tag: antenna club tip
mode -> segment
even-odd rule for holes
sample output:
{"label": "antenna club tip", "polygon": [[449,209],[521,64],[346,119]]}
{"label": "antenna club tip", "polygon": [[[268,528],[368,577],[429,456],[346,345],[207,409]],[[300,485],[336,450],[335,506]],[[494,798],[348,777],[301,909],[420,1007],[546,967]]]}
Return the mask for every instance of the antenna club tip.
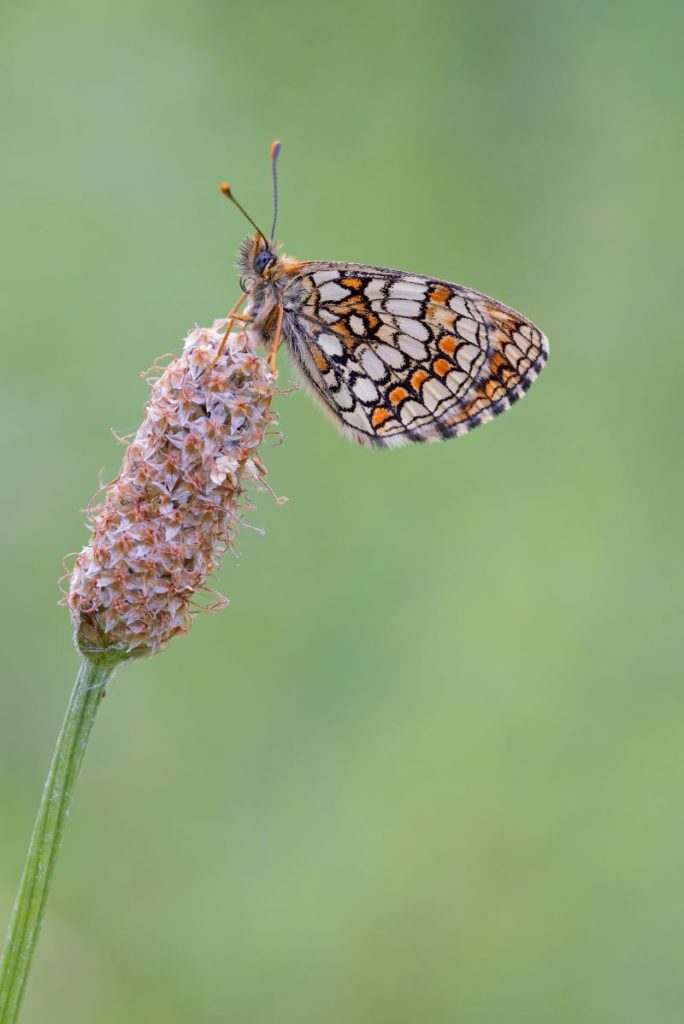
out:
{"label": "antenna club tip", "polygon": [[230,196],[231,192],[231,186],[226,182],[220,183],[220,191],[226,196]]}
{"label": "antenna club tip", "polygon": [[275,160],[280,152],[281,147],[281,143],[278,139],[272,142],[270,149],[271,160]]}

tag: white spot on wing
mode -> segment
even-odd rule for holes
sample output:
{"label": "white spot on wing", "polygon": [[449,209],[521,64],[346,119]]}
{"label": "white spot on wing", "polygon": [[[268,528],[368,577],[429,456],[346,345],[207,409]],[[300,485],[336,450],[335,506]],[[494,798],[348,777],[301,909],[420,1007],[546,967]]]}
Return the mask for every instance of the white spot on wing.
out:
{"label": "white spot on wing", "polygon": [[403,352],[413,359],[422,361],[427,358],[427,351],[425,345],[416,339],[404,334],[400,334],[397,338],[397,345]]}
{"label": "white spot on wing", "polygon": [[450,390],[455,394],[460,394],[463,389],[464,385],[471,382],[471,378],[467,373],[457,370],[453,370],[446,376],[446,383]]}
{"label": "white spot on wing", "polygon": [[388,293],[390,297],[394,299],[421,300],[425,298],[426,290],[426,286],[424,282],[416,282],[405,278],[393,282],[390,287]]}
{"label": "white spot on wing", "polygon": [[321,286],[319,292],[321,301],[328,302],[333,301],[337,301],[349,296],[350,292],[333,281],[329,281]]}
{"label": "white spot on wing", "polygon": [[478,324],[473,320],[467,317],[460,317],[457,322],[457,331],[460,337],[464,338],[467,342],[477,343],[477,336]]}
{"label": "white spot on wing", "polygon": [[316,339],[317,344],[327,355],[334,356],[340,356],[344,353],[341,342],[335,335],[327,333],[320,333]]}
{"label": "white spot on wing", "polygon": [[387,312],[397,316],[416,317],[421,315],[421,307],[419,302],[405,299],[391,299],[387,301],[385,308]]}
{"label": "white spot on wing", "polygon": [[337,271],[330,270],[328,271],[319,271],[313,274],[313,281],[318,286],[324,283],[338,278],[339,275]]}
{"label": "white spot on wing", "polygon": [[383,380],[387,375],[387,367],[377,355],[374,351],[369,348],[365,348],[360,357],[362,368],[373,380]]}
{"label": "white spot on wing", "polygon": [[355,404],[354,399],[346,385],[342,384],[338,390],[333,393],[334,400],[341,410],[350,410]]}
{"label": "white spot on wing", "polygon": [[379,344],[375,350],[377,355],[389,366],[396,369],[401,369],[405,364],[405,359],[402,353],[397,349],[389,345]]}
{"label": "white spot on wing", "polygon": [[369,300],[380,300],[383,296],[383,280],[379,278],[374,278],[368,282],[364,289],[365,294]]}
{"label": "white spot on wing", "polygon": [[470,373],[478,355],[481,355],[481,349],[474,344],[462,343],[457,348],[455,354],[455,358],[458,365],[461,369]]}
{"label": "white spot on wing", "polygon": [[362,401],[367,402],[375,402],[378,398],[378,392],[374,384],[368,377],[363,376],[356,379],[353,385],[354,394]]}
{"label": "white spot on wing", "polygon": [[429,337],[429,329],[422,321],[405,317],[401,317],[398,321],[398,325],[403,332],[420,341],[426,341]]}
{"label": "white spot on wing", "polygon": [[400,417],[403,423],[407,426],[411,426],[412,422],[417,419],[421,419],[429,416],[428,410],[420,403],[414,400],[408,399],[402,405],[400,411]]}
{"label": "white spot on wing", "polygon": [[525,358],[524,354],[517,346],[512,343],[507,343],[504,347],[504,353],[507,360],[517,369],[521,360]]}
{"label": "white spot on wing", "polygon": [[336,315],[323,307],[319,307],[318,312],[319,317],[324,320],[331,323],[335,322],[340,318]]}
{"label": "white spot on wing", "polygon": [[372,427],[364,410],[361,406],[357,405],[352,411],[344,411],[342,415],[344,420],[348,425],[361,430],[367,433],[372,433]]}
{"label": "white spot on wing", "polygon": [[466,305],[464,300],[461,296],[455,295],[450,299],[449,304],[450,309],[461,316],[470,316],[470,313]]}
{"label": "white spot on wing", "polygon": [[529,339],[522,331],[514,331],[512,336],[521,350],[528,356],[531,347]]}
{"label": "white spot on wing", "polygon": [[424,383],[421,393],[425,404],[430,411],[434,411],[435,409],[445,398],[450,397],[450,391],[438,380],[432,378]]}
{"label": "white spot on wing", "polygon": [[350,327],[355,334],[359,336],[365,336],[365,328],[364,321],[359,317],[355,315],[351,315],[349,321]]}

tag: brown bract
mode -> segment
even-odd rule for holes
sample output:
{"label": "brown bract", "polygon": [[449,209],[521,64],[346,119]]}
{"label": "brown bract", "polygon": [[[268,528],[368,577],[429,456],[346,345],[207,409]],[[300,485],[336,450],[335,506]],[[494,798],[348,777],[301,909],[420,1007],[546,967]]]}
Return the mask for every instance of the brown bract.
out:
{"label": "brown bract", "polygon": [[[193,612],[209,605],[197,603],[195,595],[204,590],[222,552],[232,547],[241,512],[240,500],[246,483],[260,483],[266,471],[256,452],[274,416],[271,407],[273,378],[265,361],[258,356],[246,332],[231,334],[220,358],[215,362],[226,321],[216,321],[211,328],[195,328],[186,338],[183,354],[167,366],[153,385],[144,421],[127,450],[119,477],[106,489],[103,504],[90,512],[91,541],[76,558],[66,599],[72,617],[78,646],[84,654],[96,657],[109,654],[127,657],[157,653],[174,636],[189,631]],[[208,606],[215,608],[228,602],[221,597]]]}

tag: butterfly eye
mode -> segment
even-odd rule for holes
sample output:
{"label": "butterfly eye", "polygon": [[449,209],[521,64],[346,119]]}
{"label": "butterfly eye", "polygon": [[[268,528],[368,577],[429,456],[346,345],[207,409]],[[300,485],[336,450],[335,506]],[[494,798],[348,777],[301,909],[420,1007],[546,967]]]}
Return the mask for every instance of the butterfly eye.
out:
{"label": "butterfly eye", "polygon": [[254,261],[254,268],[257,273],[262,273],[274,260],[273,254],[267,250],[263,250],[256,254]]}

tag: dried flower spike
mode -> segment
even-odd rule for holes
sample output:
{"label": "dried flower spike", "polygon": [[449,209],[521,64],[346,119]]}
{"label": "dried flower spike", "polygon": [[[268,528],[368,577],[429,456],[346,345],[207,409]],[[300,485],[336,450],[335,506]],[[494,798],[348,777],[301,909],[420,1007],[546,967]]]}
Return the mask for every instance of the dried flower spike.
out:
{"label": "dried flower spike", "polygon": [[240,501],[245,483],[260,483],[266,471],[256,452],[274,416],[271,409],[272,375],[247,332],[231,333],[220,352],[227,321],[218,319],[211,328],[196,328],[187,336],[182,356],[171,362],[154,384],[144,421],[127,450],[119,477],[109,486],[103,503],[90,514],[92,539],[76,558],[66,599],[74,623],[77,645],[85,656],[100,657],[105,653],[125,657],[155,654],[173,637],[189,631],[196,593],[207,590],[206,583],[224,549],[231,548],[240,518]]}

